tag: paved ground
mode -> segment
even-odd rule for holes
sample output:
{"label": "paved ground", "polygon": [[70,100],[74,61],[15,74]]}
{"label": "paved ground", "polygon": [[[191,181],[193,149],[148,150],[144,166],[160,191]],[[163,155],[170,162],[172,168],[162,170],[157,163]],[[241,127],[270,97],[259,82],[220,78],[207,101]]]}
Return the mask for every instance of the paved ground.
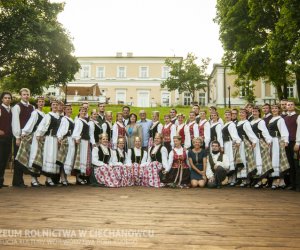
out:
{"label": "paved ground", "polygon": [[[157,189],[137,187],[114,189],[75,185],[70,187],[40,188],[30,188],[22,189],[9,187],[0,189],[0,249],[122,249],[126,248],[149,249],[300,249],[300,194],[292,191],[278,190],[260,190],[233,188],[224,188],[219,190],[199,189]],[[11,174],[8,169],[6,176],[6,183],[11,183]],[[30,181],[26,176],[26,183],[29,185]]]}

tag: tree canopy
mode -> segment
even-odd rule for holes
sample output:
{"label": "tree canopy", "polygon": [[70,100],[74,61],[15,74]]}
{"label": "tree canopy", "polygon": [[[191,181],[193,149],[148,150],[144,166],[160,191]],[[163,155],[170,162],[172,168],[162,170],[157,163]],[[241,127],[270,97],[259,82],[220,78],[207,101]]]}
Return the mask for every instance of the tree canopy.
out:
{"label": "tree canopy", "polygon": [[74,48],[68,33],[64,28],[57,20],[57,15],[64,9],[64,4],[60,3],[52,3],[47,0],[0,0],[0,81],[3,89],[7,89],[12,91],[16,91],[23,87],[27,87],[34,93],[38,94],[42,92],[42,87],[47,87],[51,85],[56,86],[60,84],[64,84],[74,79],[74,74],[78,71],[80,66],[73,54]]}
{"label": "tree canopy", "polygon": [[275,86],[279,98],[287,98],[287,86],[293,83],[297,83],[298,96],[300,97],[300,66],[299,62],[300,42],[300,11],[300,1],[295,0],[217,0],[217,15],[215,20],[220,26],[220,37],[225,51],[223,62],[226,66],[230,66],[233,70],[241,79],[256,80],[262,77]]}
{"label": "tree canopy", "polygon": [[179,93],[187,92],[191,94],[192,101],[195,101],[195,92],[202,89],[206,91],[208,75],[206,74],[206,70],[210,60],[209,58],[201,59],[201,64],[199,65],[196,64],[197,57],[195,57],[192,53],[188,53],[187,57],[184,59],[182,58],[179,62],[175,62],[170,58],[166,58],[165,63],[170,69],[169,76],[166,80],[161,83],[161,88],[167,87],[168,91],[178,90]]}

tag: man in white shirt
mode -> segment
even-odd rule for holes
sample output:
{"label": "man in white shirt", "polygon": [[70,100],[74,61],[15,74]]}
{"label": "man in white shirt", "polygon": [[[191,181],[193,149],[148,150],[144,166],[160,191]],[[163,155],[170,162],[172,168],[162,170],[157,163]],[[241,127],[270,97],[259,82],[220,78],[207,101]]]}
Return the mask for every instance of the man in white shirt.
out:
{"label": "man in white shirt", "polygon": [[220,143],[217,141],[213,141],[211,144],[211,154],[210,152],[207,158],[207,165],[206,174],[208,181],[207,186],[210,188],[221,188],[222,184],[222,183],[225,179],[227,174],[227,170],[229,170],[229,161],[228,157],[224,154],[220,152]]}
{"label": "man in white shirt", "polygon": [[0,108],[0,188],[9,186],[4,184],[4,175],[6,166],[8,162],[9,157],[11,153],[12,137],[12,130],[11,126],[12,116],[11,111],[10,104],[12,100],[12,96],[10,92],[4,91],[1,94],[0,99],[1,103]]}
{"label": "man in white shirt", "polygon": [[[12,109],[12,130],[14,138],[14,158],[16,157],[21,141],[21,133],[28,120],[30,119],[31,113],[34,109],[34,107],[29,103],[30,95],[30,90],[26,88],[22,88],[20,91],[21,101],[15,105]],[[15,187],[27,187],[24,183],[23,177],[23,173],[27,169],[24,167],[15,160],[14,163],[14,171],[12,185]]]}

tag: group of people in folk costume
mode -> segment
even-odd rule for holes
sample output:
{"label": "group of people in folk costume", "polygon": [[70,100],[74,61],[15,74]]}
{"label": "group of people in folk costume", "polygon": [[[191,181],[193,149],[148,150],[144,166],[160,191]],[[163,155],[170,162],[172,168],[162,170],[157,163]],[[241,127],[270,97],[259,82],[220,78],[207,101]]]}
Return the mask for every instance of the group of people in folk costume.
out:
{"label": "group of people in folk costume", "polygon": [[14,148],[14,165],[13,186],[24,187],[23,173],[31,175],[31,187],[41,186],[38,179],[41,174],[46,176],[45,186],[68,185],[67,175],[76,175],[76,184],[81,185],[90,184],[96,186],[118,187],[133,186],[161,187],[165,186],[176,187],[221,187],[224,180],[228,178],[227,185],[244,187],[251,186],[258,188],[268,185],[273,189],[286,188],[300,190],[299,150],[300,136],[299,116],[295,111],[295,102],[283,100],[278,104],[265,104],[260,108],[248,103],[245,108],[226,110],[223,123],[215,107],[210,107],[209,112],[200,109],[198,105],[194,105],[186,118],[184,114],[177,114],[176,109],[171,109],[169,114],[164,114],[164,124],[160,123],[158,111],[152,111],[152,120],[147,120],[145,110],[140,111],[138,120],[137,115],[130,112],[130,107],[124,106],[121,112],[117,113],[115,122],[113,125],[113,113],[105,110],[105,103],[98,103],[98,110],[93,110],[88,116],[88,103],[82,104],[76,117],[72,120],[72,106],[56,100],[51,101],[51,111],[45,115],[43,108],[45,104],[44,97],[37,97],[36,108],[29,103],[30,91],[24,88],[20,90],[21,101],[11,109],[10,105],[12,98],[11,93],[4,91],[1,95],[0,118],[0,187],[4,187],[4,170],[8,160],[12,141]]}

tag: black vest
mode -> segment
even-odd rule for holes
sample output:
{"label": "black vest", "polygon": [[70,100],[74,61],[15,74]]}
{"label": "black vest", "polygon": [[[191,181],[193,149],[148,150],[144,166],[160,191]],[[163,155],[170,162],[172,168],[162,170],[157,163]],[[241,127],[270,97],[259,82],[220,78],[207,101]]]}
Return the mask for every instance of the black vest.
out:
{"label": "black vest", "polygon": [[94,132],[94,138],[96,143],[100,142],[99,141],[99,135],[103,133],[102,127],[101,129],[95,122],[94,124],[95,129]]}
{"label": "black vest", "polygon": [[43,116],[39,113],[37,111],[38,116],[38,120],[37,120],[36,124],[35,124],[33,129],[32,132],[33,133],[37,130],[38,126],[42,120],[43,118]]}
{"label": "black vest", "polygon": [[108,141],[111,141],[112,135],[112,131],[113,131],[108,122],[105,122],[107,126],[107,131],[106,132],[108,136]]}
{"label": "black vest", "polygon": [[81,121],[83,124],[83,126],[81,134],[81,139],[88,140],[90,140],[89,129],[89,125],[86,123],[82,121]]}
{"label": "black vest", "polygon": [[150,152],[151,161],[157,161],[161,163],[162,163],[162,156],[161,151],[162,145],[160,145],[160,146],[155,154],[152,153],[152,150],[153,152],[155,146],[152,146]]}
{"label": "black vest", "polygon": [[123,153],[124,156],[122,158],[121,155],[120,155],[118,150],[116,150],[116,154],[118,162],[120,162],[124,164],[125,160],[125,150]]}
{"label": "black vest", "polygon": [[244,123],[240,124],[242,125],[237,126],[237,130],[238,134],[242,141],[244,140],[244,138],[248,140],[249,140],[249,139],[244,129],[243,130]]}
{"label": "black vest", "polygon": [[131,159],[132,163],[136,163],[140,164],[143,158],[144,152],[145,151],[141,149],[141,156],[135,156],[135,152],[133,147],[131,150],[132,155],[131,153]]}
{"label": "black vest", "polygon": [[46,133],[44,134],[47,136],[56,136],[59,126],[59,119],[58,119],[53,116],[49,114],[51,118],[50,124]]}
{"label": "black vest", "polygon": [[218,126],[218,124],[214,125],[214,126],[210,128],[211,136],[211,141],[217,141],[217,137],[216,126]]}
{"label": "black vest", "polygon": [[261,131],[258,127],[258,125],[261,121],[258,122],[252,125],[252,129],[256,136],[260,139],[265,139],[262,134],[262,129]]}
{"label": "black vest", "polygon": [[232,120],[237,127],[238,121],[237,119],[236,119],[234,120]]}
{"label": "black vest", "polygon": [[68,131],[66,135],[68,137],[72,135],[74,128],[74,122],[70,121],[72,120],[67,119],[69,123]]}
{"label": "black vest", "polygon": [[278,121],[281,118],[277,119],[271,123],[268,124],[268,126],[269,132],[272,137],[281,137],[281,134],[279,130],[277,125]]}
{"label": "black vest", "polygon": [[101,146],[98,146],[98,153],[99,161],[101,161],[105,163],[106,164],[108,164],[111,157],[111,152],[110,148],[108,148],[109,154],[110,155],[105,155],[102,150]]}
{"label": "black vest", "polygon": [[154,138],[156,134],[158,129],[158,125],[161,123],[159,121],[154,127],[150,129],[150,139],[151,137],[154,141]]}
{"label": "black vest", "polygon": [[[214,162],[211,154],[209,154],[209,161],[211,168],[212,172],[215,173],[215,171],[214,167],[215,163]],[[221,161],[223,161],[223,155],[221,152],[219,156],[217,159],[217,161],[223,162]]]}
{"label": "black vest", "polygon": [[224,142],[227,142],[232,140],[232,139],[229,132],[229,128],[228,128],[231,123],[227,124],[227,125],[223,127],[222,132],[222,137]]}

